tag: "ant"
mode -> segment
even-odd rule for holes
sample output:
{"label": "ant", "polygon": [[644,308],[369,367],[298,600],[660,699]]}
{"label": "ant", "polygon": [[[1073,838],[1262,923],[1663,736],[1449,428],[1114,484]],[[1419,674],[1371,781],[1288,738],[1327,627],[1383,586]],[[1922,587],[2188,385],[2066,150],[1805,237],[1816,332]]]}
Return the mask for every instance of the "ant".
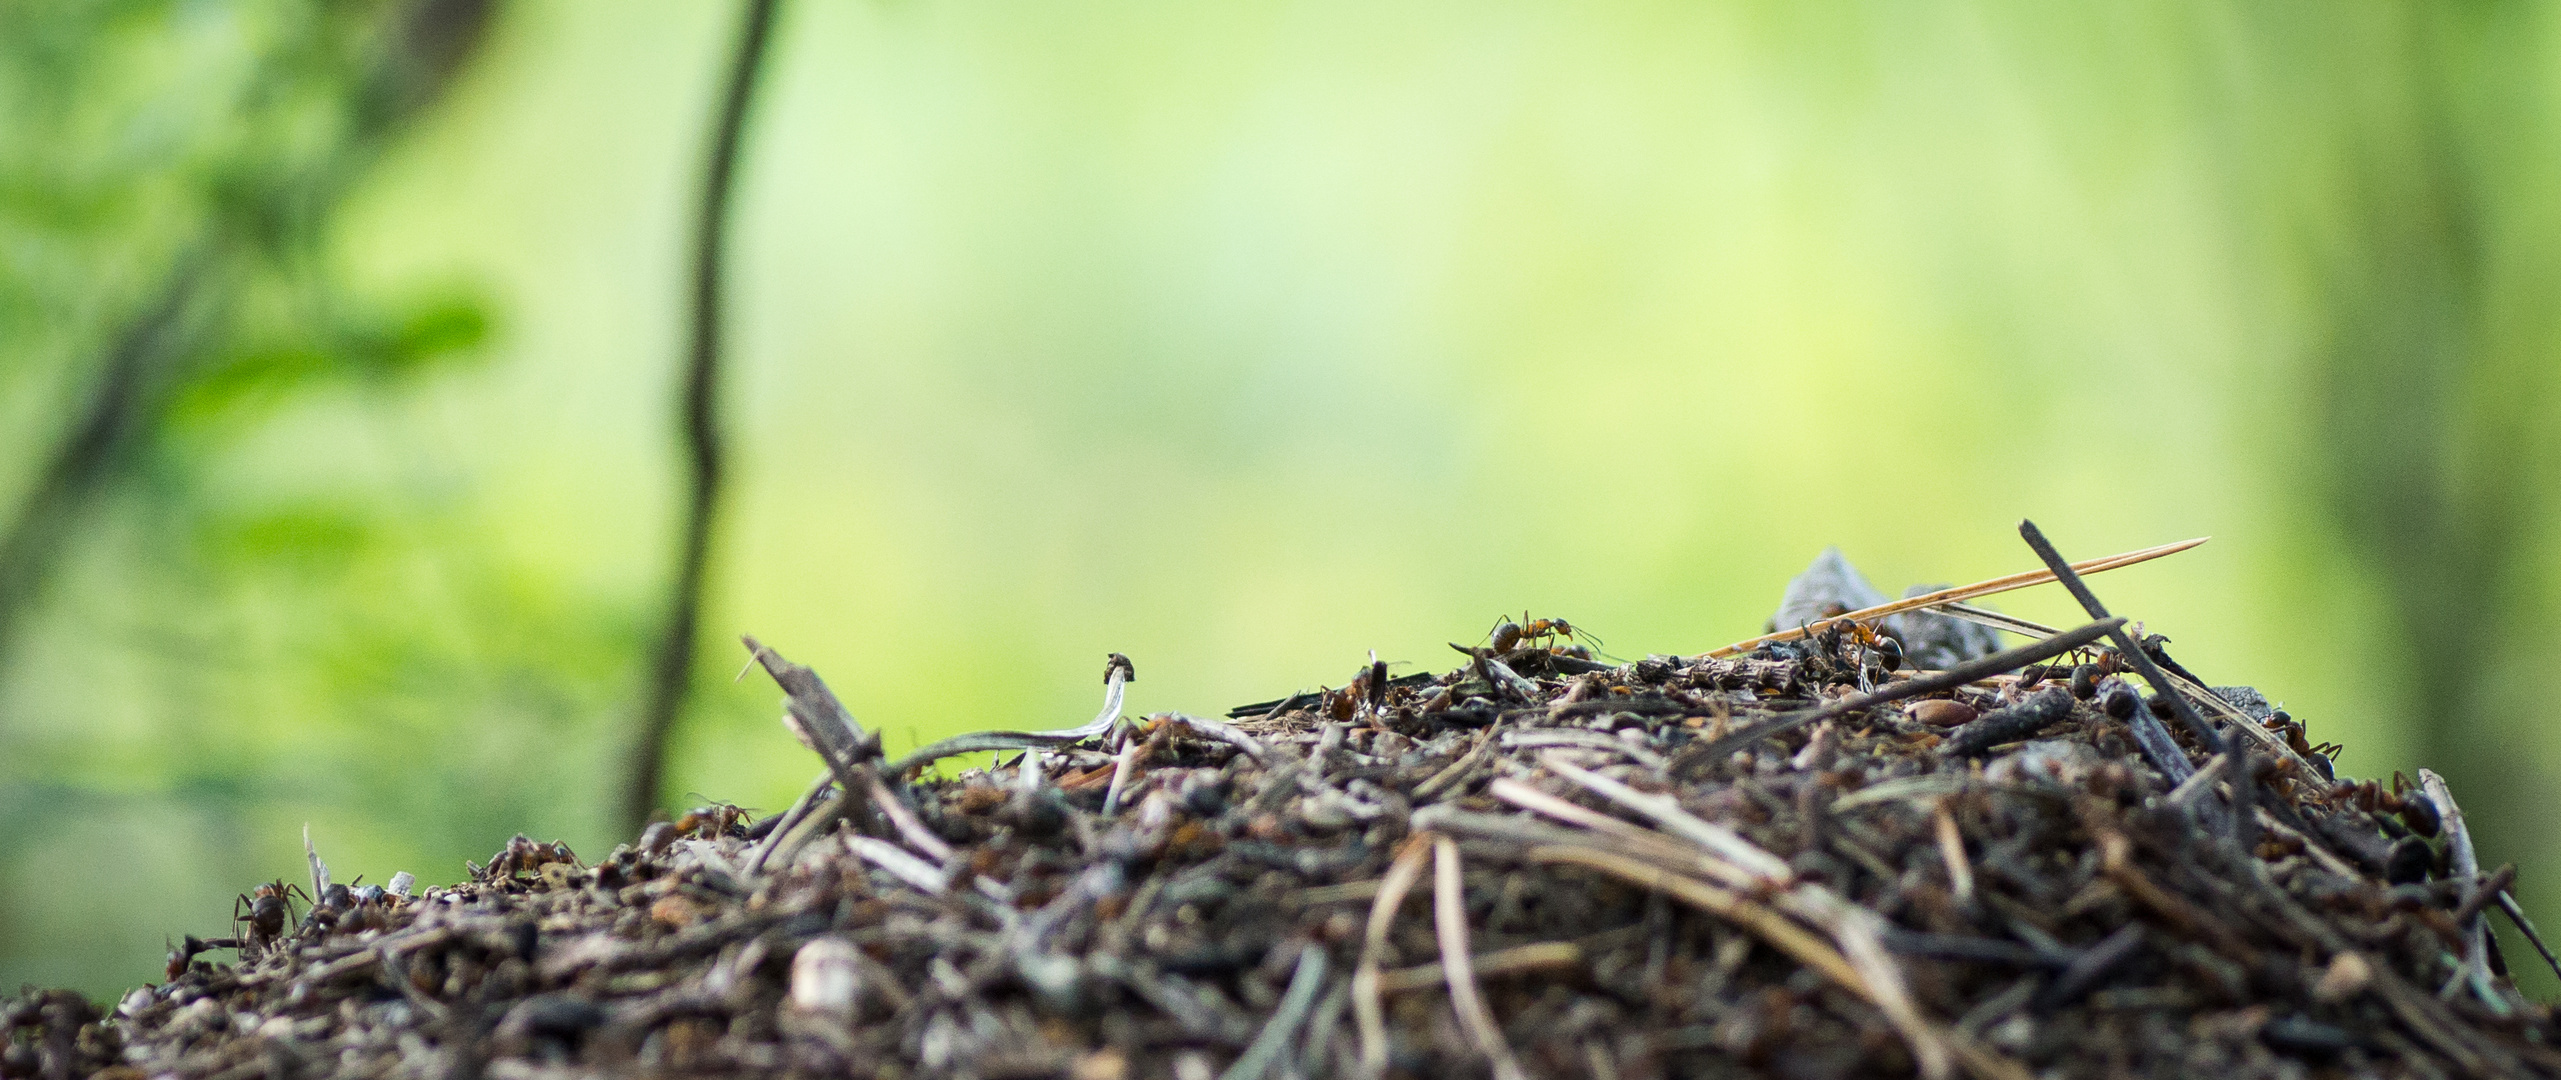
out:
{"label": "ant", "polygon": [[679,835],[695,835],[707,839],[728,835],[749,817],[747,812],[732,804],[720,803],[698,807],[678,817],[673,825]]}
{"label": "ant", "polygon": [[2283,710],[2275,710],[2271,716],[2262,722],[2262,726],[2281,735],[2290,750],[2307,758],[2316,755],[2326,758],[2336,758],[2345,748],[2334,742],[2313,743],[2309,741],[2307,727]]}
{"label": "ant", "polygon": [[[1489,636],[1489,643],[1494,653],[1505,654],[1531,641],[1545,641],[1550,652],[1585,659],[1590,658],[1591,648],[1604,644],[1597,636],[1560,618],[1531,618],[1525,610],[1520,622],[1516,623],[1507,616],[1499,617]],[[1560,638],[1570,643],[1561,649],[1554,644]]]}
{"label": "ant", "polygon": [[238,938],[201,939],[190,934],[184,936],[182,944],[171,949],[168,955],[166,970],[166,981],[175,982],[188,971],[196,955],[210,949],[242,947]]}
{"label": "ant", "polygon": [[565,842],[536,843],[519,832],[484,866],[466,861],[466,866],[472,873],[476,881],[502,883],[514,880],[520,875],[538,876],[543,866],[556,863],[567,864],[574,868],[582,867]]}
{"label": "ant", "polygon": [[242,948],[263,948],[280,940],[288,923],[293,921],[292,898],[298,896],[307,904],[312,900],[300,887],[278,878],[274,882],[257,885],[252,893],[236,896],[234,923],[246,922],[250,933],[239,938]]}
{"label": "ant", "polygon": [[2414,797],[2409,794],[2411,784],[2403,774],[2396,770],[2389,791],[2373,780],[2352,782],[2334,791],[2334,799],[2347,802],[2371,814],[2396,816],[2402,826],[2421,836],[2433,837],[2439,832],[2440,822],[2434,806],[2425,797]]}

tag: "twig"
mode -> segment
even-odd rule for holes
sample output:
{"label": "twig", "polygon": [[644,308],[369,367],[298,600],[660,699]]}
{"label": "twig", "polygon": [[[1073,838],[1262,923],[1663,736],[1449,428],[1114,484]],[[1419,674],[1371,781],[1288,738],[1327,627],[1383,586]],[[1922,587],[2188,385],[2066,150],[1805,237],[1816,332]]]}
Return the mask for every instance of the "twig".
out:
{"label": "twig", "polygon": [[[2427,768],[2417,770],[2420,788],[2437,813],[2447,840],[2450,868],[2454,877],[2478,889],[2482,872],[2476,850],[2460,810],[2442,776]],[[2504,1017],[2512,1011],[2511,1003],[2499,992],[2487,962],[2487,926],[2476,907],[2471,917],[2458,923],[2464,935],[2463,969],[2475,994],[2494,1012]]]}
{"label": "twig", "polygon": [[1528,1080],[1482,998],[1471,964],[1461,858],[1456,842],[1444,836],[1434,839],[1435,867],[1435,920],[1444,973],[1455,1012],[1480,1053],[1490,1061],[1496,1080]]}
{"label": "twig", "polygon": [[704,179],[695,219],[692,258],[690,350],[683,390],[678,438],[686,459],[687,501],[675,575],[639,718],[639,727],[619,804],[623,826],[635,833],[655,808],[664,771],[666,742],[684,702],[692,667],[711,532],[725,474],[725,450],[719,415],[725,248],[745,122],[766,59],[778,0],[748,0],[704,165]]}
{"label": "twig", "polygon": [[886,841],[867,836],[846,836],[847,847],[854,853],[923,892],[933,895],[941,895],[949,888],[949,879],[946,871]]}
{"label": "twig", "polygon": [[769,859],[781,845],[784,839],[807,814],[834,781],[833,769],[822,773],[810,783],[759,845],[747,868],[749,874],[760,874]]}
{"label": "twig", "polygon": [[939,863],[947,864],[953,855],[953,848],[929,830],[885,784],[874,778],[869,793],[873,805],[878,808],[908,845]]}
{"label": "twig", "polygon": [[1489,726],[1477,734],[1471,741],[1470,747],[1449,765],[1441,769],[1414,788],[1412,797],[1415,802],[1422,803],[1434,800],[1443,792],[1456,786],[1464,780],[1492,753],[1496,745],[1496,729]]}
{"label": "twig", "polygon": [[[1764,644],[1800,639],[1833,626],[1870,621],[1895,614],[1993,595],[2055,581],[2057,576],[2050,570],[2018,573],[1883,604],[1727,645],[1702,655],[1706,658],[1722,658],[1748,652]],[[2073,569],[2082,573],[2097,573],[2184,551],[2206,542],[2210,538],[2203,537],[2074,564]]]}
{"label": "twig", "polygon": [[913,769],[937,760],[968,753],[1012,750],[1051,749],[1075,744],[1107,733],[1121,715],[1125,684],[1134,680],[1134,665],[1120,653],[1108,655],[1105,675],[1106,697],[1102,709],[1092,721],[1075,728],[1044,731],[987,731],[956,736],[914,750],[887,766],[890,776],[903,776]]}
{"label": "twig", "polygon": [[[1474,955],[1470,964],[1480,977],[1509,975],[1579,966],[1583,961],[1582,948],[1573,942],[1553,941],[1527,944]],[[1435,963],[1402,968],[1382,973],[1379,987],[1382,993],[1395,994],[1420,990],[1442,985],[1444,978],[1440,964]]]}
{"label": "twig", "polygon": [[749,635],[740,639],[787,695],[786,723],[798,739],[821,758],[835,778],[848,807],[855,811],[858,821],[869,816],[859,812],[859,803],[851,801],[854,793],[867,790],[874,774],[870,762],[880,756],[877,736],[867,735],[817,674],[805,666],[793,664]]}
{"label": "twig", "polygon": [[2501,890],[2496,896],[2496,903],[2554,971],[2557,976],[2561,976],[2561,957],[2557,957],[2552,949],[2548,947],[2520,905],[2508,890]]}
{"label": "twig", "polygon": [[1909,697],[1945,690],[2020,668],[2083,647],[2123,626],[2123,619],[2103,619],[2057,636],[1972,660],[1940,672],[1892,683],[1866,694],[1845,697],[1816,708],[1784,714],[1681,749],[1672,760],[1671,771],[1678,774],[1765,739],[1822,720],[1833,719]]}
{"label": "twig", "polygon": [[1101,809],[1101,814],[1108,818],[1118,813],[1126,790],[1139,759],[1147,750],[1147,740],[1130,738],[1114,760],[1112,774]]}
{"label": "twig", "polygon": [[1323,946],[1311,943],[1303,946],[1290,983],[1269,1021],[1243,1054],[1226,1070],[1220,1074],[1220,1080],[1261,1080],[1279,1060],[1281,1054],[1290,1046],[1295,1034],[1323,987],[1327,958]]}
{"label": "twig", "polygon": [[1604,732],[1571,728],[1552,729],[1504,730],[1500,737],[1500,744],[1504,749],[1561,746],[1620,754],[1650,769],[1659,770],[1667,763],[1665,758],[1644,746]]}
{"label": "twig", "polygon": [[1399,908],[1422,872],[1425,859],[1432,851],[1433,834],[1419,831],[1407,840],[1382,879],[1367,921],[1363,949],[1351,985],[1360,1049],[1360,1063],[1363,1075],[1373,1079],[1383,1076],[1388,1062],[1386,1029],[1379,987],[1382,966],[1381,955],[1387,947],[1387,937]]}
{"label": "twig", "polygon": [[2517,872],[2516,865],[2509,863],[2501,866],[2468,887],[2464,897],[2449,916],[2458,926],[2470,924],[2486,910],[2495,896],[2501,894],[2512,884]]}
{"label": "twig", "polygon": [[1640,793],[1614,780],[1574,766],[1553,751],[1539,756],[1540,765],[1600,796],[1655,820],[1658,824],[1768,882],[1783,885],[1793,881],[1795,876],[1788,864],[1749,842],[1731,828],[1706,821],[1681,809],[1671,796]]}
{"label": "twig", "polygon": [[1974,882],[1962,835],[1946,801],[1942,800],[1936,807],[1934,812],[1936,835],[1942,857],[1946,864],[1951,880],[1954,897],[1959,904],[1970,904],[1973,900]]}
{"label": "twig", "polygon": [[1637,859],[1578,844],[1551,844],[1532,847],[1525,854],[1532,862],[1575,864],[1639,886],[1661,892],[1751,931],[1774,948],[1806,965],[1864,1000],[1874,1000],[1866,979],[1835,948],[1765,905],[1737,891],[1719,887]]}
{"label": "twig", "polygon": [[310,827],[307,821],[303,827],[303,838],[305,842],[307,859],[312,880],[311,899],[316,904],[324,902],[330,881],[330,873],[325,863],[317,854],[311,835]]}
{"label": "twig", "polygon": [[[2198,742],[2216,754],[2234,751],[2220,731],[2209,725],[2134,637],[2120,628],[2109,633],[2123,658],[2133,663],[2146,682],[2164,699]],[[2255,845],[2256,820],[2251,808],[2255,801],[2255,779],[2250,775],[2246,749],[2228,756],[2224,773],[2229,783],[2234,812],[2226,820],[2226,834],[2246,856]],[[2107,610],[2032,521],[2023,519],[2018,526],[2022,537],[2093,619],[2109,618]],[[2138,719],[2148,711],[2136,709]]]}
{"label": "twig", "polygon": [[1237,727],[1220,721],[1181,713],[1158,714],[1159,719],[1180,723],[1214,739],[1231,744],[1257,761],[1267,761],[1267,750],[1261,742]]}

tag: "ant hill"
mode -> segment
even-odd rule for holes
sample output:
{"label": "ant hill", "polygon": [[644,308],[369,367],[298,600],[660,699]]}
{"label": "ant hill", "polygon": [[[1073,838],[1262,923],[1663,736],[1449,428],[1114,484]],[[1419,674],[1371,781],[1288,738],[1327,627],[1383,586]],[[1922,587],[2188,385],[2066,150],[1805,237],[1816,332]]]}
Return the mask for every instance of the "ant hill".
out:
{"label": "ant hill", "polygon": [[[164,982],[100,1010],[73,993],[33,992],[0,1005],[5,1077],[808,1075],[1117,1078],[1441,1077],[2225,1077],[2561,1075],[2552,1010],[2517,994],[2492,935],[2494,911],[2526,928],[2505,867],[2485,873],[2443,780],[2350,782],[2299,725],[2248,687],[2211,685],[2101,603],[2081,578],[2126,561],[2066,562],[2029,529],[2046,570],[1888,601],[1832,551],[1791,587],[1769,636],[1704,654],[1615,659],[1561,618],[1504,620],[1446,672],[1391,679],[1373,658],[1347,682],[1212,716],[1123,714],[1131,661],[1109,658],[1101,713],[1081,727],[971,734],[889,758],[812,672],[751,641],[824,775],[788,813],[757,821],[719,805],[661,822],[599,860],[519,837],[461,883],[422,889],[335,885],[315,852],[311,884],[272,882],[241,898],[233,939],[186,942]],[[1994,591],[2059,579],[2090,611],[2085,626],[2045,628],[1969,603]]]}

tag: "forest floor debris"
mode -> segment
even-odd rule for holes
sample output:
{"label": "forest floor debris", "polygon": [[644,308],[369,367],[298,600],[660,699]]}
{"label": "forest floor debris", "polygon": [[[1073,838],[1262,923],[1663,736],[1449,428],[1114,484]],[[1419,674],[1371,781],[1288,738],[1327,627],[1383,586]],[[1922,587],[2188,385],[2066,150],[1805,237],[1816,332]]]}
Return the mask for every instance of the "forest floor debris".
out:
{"label": "forest floor debris", "polygon": [[[943,748],[996,759],[948,776],[918,775],[932,753],[889,763],[815,675],[750,642],[789,695],[790,728],[829,768],[791,813],[757,821],[715,806],[660,824],[596,862],[519,836],[461,883],[421,890],[335,885],[315,850],[310,887],[276,881],[243,898],[236,937],[173,953],[170,978],[102,1009],[69,992],[31,992],[0,1003],[0,1076],[563,1078],[626,1074],[1123,1078],[1462,1076],[2389,1077],[2561,1076],[2552,1009],[2518,996],[2483,921],[2494,908],[2516,917],[2511,868],[2483,869],[2444,780],[2424,770],[2417,785],[2344,781],[2299,726],[2248,687],[2207,688],[2114,618],[1991,655],[1961,642],[1938,674],[1907,670],[1893,626],[1808,617],[1809,632],[1734,654],[1595,659],[1563,625],[1499,628],[1449,672],[1391,679],[1373,657],[1345,684],[1211,717],[1120,714],[1129,661],[1111,658],[1104,714],[1081,728],[968,736]],[[2117,641],[2137,642],[2213,738],[2176,722],[2160,691],[2132,683]]]}

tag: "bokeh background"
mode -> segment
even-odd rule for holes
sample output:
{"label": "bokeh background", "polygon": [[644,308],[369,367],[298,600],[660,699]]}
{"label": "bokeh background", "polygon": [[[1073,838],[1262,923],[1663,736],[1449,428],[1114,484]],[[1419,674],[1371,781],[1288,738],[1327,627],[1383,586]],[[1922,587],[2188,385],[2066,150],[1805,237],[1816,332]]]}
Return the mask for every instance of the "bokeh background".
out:
{"label": "bokeh background", "polygon": [[[2344,773],[2438,768],[2544,925],[2561,929],[2560,736],[2551,723],[2561,577],[2554,491],[2561,366],[2561,9],[2527,3],[1087,3],[793,0],[784,6],[740,161],[727,341],[732,478],[716,519],[697,654],[660,801],[780,809],[815,771],[734,641],[745,630],[818,669],[893,749],[974,727],[1068,726],[1091,716],[1104,652],[1134,657],[1133,708],[1206,711],[1344,679],[1367,655],[1437,669],[1503,611],[1570,617],[1623,656],[1701,650],[1758,632],[1789,576],[1834,543],[1889,591],[2033,567],[2011,526],[2031,516],[2077,558],[2204,534],[2213,544],[2093,582],[2210,680],[2256,684],[2346,751]],[[111,992],[156,977],[166,934],[223,932],[233,893],[300,870],[305,823],[338,874],[452,880],[519,830],[599,856],[625,835],[614,802],[675,566],[685,464],[676,432],[690,223],[737,6],[472,0],[0,0],[0,979]],[[2000,601],[2048,622],[2074,618],[2052,589]]]}

